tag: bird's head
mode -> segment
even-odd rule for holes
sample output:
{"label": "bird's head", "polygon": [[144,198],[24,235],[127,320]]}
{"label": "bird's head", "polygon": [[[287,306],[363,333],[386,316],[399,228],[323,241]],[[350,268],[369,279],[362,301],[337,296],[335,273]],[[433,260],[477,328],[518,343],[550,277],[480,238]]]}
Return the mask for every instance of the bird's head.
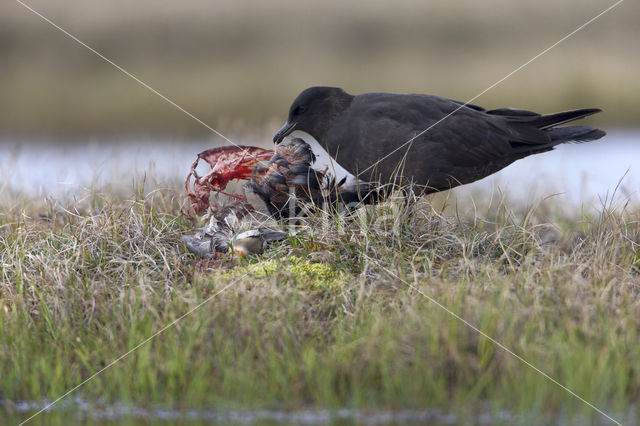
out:
{"label": "bird's head", "polygon": [[333,120],[337,118],[342,112],[348,108],[353,96],[345,92],[341,88],[329,87],[312,87],[305,90],[299,94],[290,107],[287,121],[281,129],[275,134],[273,139],[274,143],[278,144],[288,135],[295,130],[306,132],[322,143],[325,136],[332,124]]}
{"label": "bird's head", "polygon": [[241,257],[245,257],[249,255],[261,254],[264,251],[265,241],[260,230],[255,229],[243,232],[235,236],[230,243],[232,251],[232,254],[236,254]]}

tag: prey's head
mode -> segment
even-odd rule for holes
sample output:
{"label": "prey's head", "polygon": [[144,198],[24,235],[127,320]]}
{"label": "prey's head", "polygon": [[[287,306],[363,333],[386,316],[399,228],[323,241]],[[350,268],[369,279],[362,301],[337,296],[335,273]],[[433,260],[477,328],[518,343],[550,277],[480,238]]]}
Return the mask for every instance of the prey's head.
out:
{"label": "prey's head", "polygon": [[311,87],[301,92],[290,107],[287,121],[281,129],[275,134],[273,139],[274,143],[279,144],[288,135],[295,130],[306,132],[322,143],[326,134],[332,126],[334,120],[349,107],[353,96],[346,93],[341,88],[329,87]]}

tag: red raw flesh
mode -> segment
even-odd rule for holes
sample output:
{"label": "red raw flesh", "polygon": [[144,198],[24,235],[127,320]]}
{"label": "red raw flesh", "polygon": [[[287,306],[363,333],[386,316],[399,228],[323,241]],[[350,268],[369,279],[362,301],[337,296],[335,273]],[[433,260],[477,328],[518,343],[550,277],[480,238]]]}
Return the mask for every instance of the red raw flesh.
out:
{"label": "red raw flesh", "polygon": [[[234,179],[250,179],[257,163],[268,160],[274,155],[274,151],[257,147],[245,146],[223,146],[210,149],[201,153],[193,164],[185,182],[185,187],[194,212],[198,215],[203,215],[209,207],[209,199],[211,191],[231,196],[238,199],[243,199],[243,195],[235,194],[228,194],[223,192],[229,182]],[[211,171],[204,176],[199,176],[196,171],[196,167],[201,159],[206,161],[211,167]],[[192,185],[191,177],[195,178]]]}

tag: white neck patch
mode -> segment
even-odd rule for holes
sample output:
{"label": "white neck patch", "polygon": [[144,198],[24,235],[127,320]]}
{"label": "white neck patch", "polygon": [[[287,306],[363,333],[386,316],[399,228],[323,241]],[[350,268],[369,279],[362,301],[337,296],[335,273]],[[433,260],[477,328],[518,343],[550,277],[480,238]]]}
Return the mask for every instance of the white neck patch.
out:
{"label": "white neck patch", "polygon": [[334,159],[328,153],[313,136],[304,131],[294,130],[285,138],[299,138],[305,141],[310,147],[316,158],[315,162],[313,164],[313,168],[320,171],[326,170],[331,176],[335,177],[335,182],[339,182],[346,177],[344,185],[350,186],[355,185],[358,181],[355,176],[350,173],[345,169]]}

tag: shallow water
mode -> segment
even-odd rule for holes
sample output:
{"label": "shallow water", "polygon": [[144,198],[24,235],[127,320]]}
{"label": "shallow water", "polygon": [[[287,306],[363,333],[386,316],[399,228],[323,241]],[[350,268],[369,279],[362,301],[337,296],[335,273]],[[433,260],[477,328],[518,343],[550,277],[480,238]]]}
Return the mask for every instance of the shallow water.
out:
{"label": "shallow water", "polygon": [[[63,404],[55,409],[38,415],[39,420],[57,418],[61,421],[109,423],[114,422],[124,422],[136,424],[175,422],[182,424],[219,424],[253,424],[257,423],[314,425],[341,422],[375,425],[392,424],[422,424],[449,425],[458,424],[459,416],[452,414],[447,414],[439,410],[427,411],[406,410],[394,411],[363,411],[348,409],[327,410],[311,409],[304,409],[297,411],[289,411],[269,409],[247,410],[229,410],[225,411],[193,409],[178,410],[161,408],[141,408],[124,405],[99,405],[76,399],[70,403]],[[17,421],[23,421],[45,406],[47,402],[22,402],[12,406],[13,416]],[[505,412],[492,413],[486,412],[479,415],[480,424],[505,424],[505,420],[514,418]]]}
{"label": "shallow water", "polygon": [[[107,183],[113,188],[130,189],[134,179],[139,180],[146,175],[148,186],[179,186],[184,179],[198,152],[220,144],[218,140],[192,140],[176,142],[138,139],[126,141],[97,140],[85,144],[51,145],[33,143],[20,145],[10,140],[0,141],[0,191],[9,190],[31,196],[50,195],[56,197],[71,193],[87,187],[101,187]],[[640,130],[613,130],[602,140],[588,143],[563,145],[551,152],[532,156],[518,161],[494,175],[456,190],[456,194],[494,191],[498,189],[511,199],[532,203],[554,194],[556,200],[569,202],[573,206],[587,205],[598,206],[602,200],[611,196],[618,186],[616,194],[618,201],[628,197],[637,203],[640,198]],[[242,140],[242,144],[268,146],[264,141]]]}
{"label": "shallow water", "polygon": [[[426,410],[395,410],[373,409],[364,410],[345,408],[331,410],[312,408],[290,411],[274,409],[234,410],[196,409],[144,408],[123,404],[113,404],[93,403],[78,397],[71,397],[61,401],[53,407],[39,414],[33,419],[35,423],[48,424],[133,424],[298,424],[307,425],[330,424],[359,424],[374,425],[407,424],[451,425],[466,424],[491,425],[535,424],[611,424],[608,420],[594,412],[588,417],[583,413],[576,413],[569,415],[562,413],[552,416],[546,413],[529,410],[517,413],[505,410],[492,409],[489,403],[455,412],[447,412],[438,408]],[[0,420],[5,420],[11,424],[17,424],[26,420],[48,405],[50,401],[40,401],[8,403],[0,400]],[[615,417],[627,424],[636,424],[636,418],[632,408],[626,413],[615,413]]]}

